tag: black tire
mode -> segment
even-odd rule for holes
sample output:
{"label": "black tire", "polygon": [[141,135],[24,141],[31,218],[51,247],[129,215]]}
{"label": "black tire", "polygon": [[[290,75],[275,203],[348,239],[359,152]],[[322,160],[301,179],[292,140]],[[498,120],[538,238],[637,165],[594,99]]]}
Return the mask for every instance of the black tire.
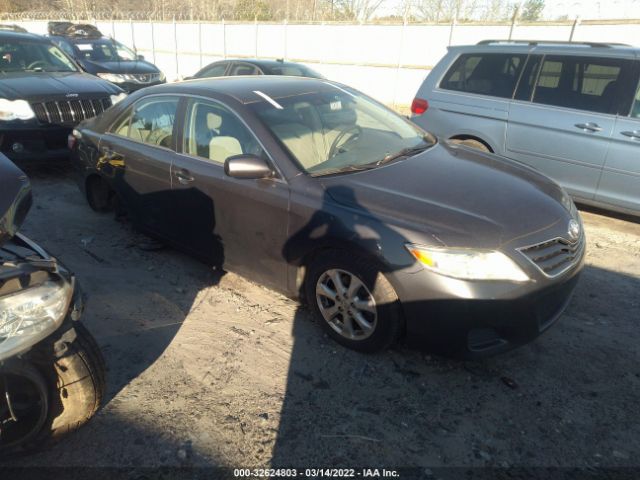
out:
{"label": "black tire", "polygon": [[87,422],[99,409],[105,393],[105,363],[99,347],[89,332],[81,324],[77,324],[52,343],[44,342],[26,356],[22,362],[28,362],[28,367],[37,369],[42,375],[48,389],[48,410],[40,432],[35,435],[31,435],[22,442],[7,446],[3,445],[0,437],[0,458],[8,454],[23,453],[33,451],[74,431]]}
{"label": "black tire", "polygon": [[86,196],[90,207],[95,211],[101,213],[112,211],[114,208],[114,192],[106,181],[102,178],[96,175],[94,175],[87,180],[86,187]]}
{"label": "black tire", "polygon": [[[323,252],[315,258],[309,267],[305,281],[305,297],[308,304],[329,336],[342,345],[354,350],[371,353],[385,350],[396,342],[400,337],[404,324],[397,294],[383,273],[376,267],[374,263],[352,252],[344,250],[332,250]],[[334,269],[345,271],[357,277],[367,288],[374,300],[377,318],[373,331],[366,338],[355,340],[349,339],[337,332],[323,316],[320,309],[319,301],[316,295],[316,286],[320,278],[328,271]]]}
{"label": "black tire", "polygon": [[87,422],[97,411],[100,407],[105,394],[106,378],[106,368],[103,356],[94,338],[82,324],[78,323],[74,328],[77,338],[71,343],[67,344],[68,351],[58,358],[54,365],[54,370],[56,374],[54,389],[51,396],[49,420],[49,431],[45,435],[55,439],[75,430]]}
{"label": "black tire", "polygon": [[463,145],[472,148],[485,152],[491,152],[491,150],[483,143],[477,140],[471,139],[450,139],[451,143],[459,145]]}

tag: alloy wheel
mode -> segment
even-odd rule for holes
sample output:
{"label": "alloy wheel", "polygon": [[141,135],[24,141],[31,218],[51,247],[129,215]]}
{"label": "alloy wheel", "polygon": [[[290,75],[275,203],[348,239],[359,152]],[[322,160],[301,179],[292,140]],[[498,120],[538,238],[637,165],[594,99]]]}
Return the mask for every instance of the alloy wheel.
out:
{"label": "alloy wheel", "polygon": [[350,340],[363,340],[372,335],[375,330],[377,322],[377,310],[375,301],[372,294],[363,282],[355,275],[347,271],[339,269],[330,269],[321,274],[316,284],[316,299],[320,312],[327,323],[340,335]]}

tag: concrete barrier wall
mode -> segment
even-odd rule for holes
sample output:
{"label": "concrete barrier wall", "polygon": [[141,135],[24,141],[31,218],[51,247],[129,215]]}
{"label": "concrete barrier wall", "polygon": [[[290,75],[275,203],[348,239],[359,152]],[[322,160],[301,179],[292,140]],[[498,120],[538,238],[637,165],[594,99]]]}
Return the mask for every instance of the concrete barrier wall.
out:
{"label": "concrete barrier wall", "polygon": [[[488,38],[508,38],[510,33],[516,39],[569,40],[573,27],[573,23],[555,24],[517,25],[512,30],[511,25],[390,25],[234,23],[146,22],[99,21],[95,23],[102,32],[129,46],[135,46],[137,51],[164,71],[169,81],[192,75],[202,66],[219,59],[245,57],[282,58],[305,63],[329,78],[355,87],[385,103],[400,106],[409,105],[417,89],[430,70],[445,53],[448,45],[473,44]],[[640,44],[640,20],[622,22],[618,24],[587,22],[575,26],[573,38],[580,41],[616,42],[634,44]],[[16,22],[33,33],[46,33],[46,21]]]}

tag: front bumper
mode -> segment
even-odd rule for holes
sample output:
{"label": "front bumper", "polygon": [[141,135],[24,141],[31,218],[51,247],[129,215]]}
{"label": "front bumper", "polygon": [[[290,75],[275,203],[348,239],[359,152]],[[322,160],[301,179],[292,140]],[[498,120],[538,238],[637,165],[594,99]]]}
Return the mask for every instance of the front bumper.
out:
{"label": "front bumper", "polygon": [[24,128],[13,128],[0,130],[0,151],[13,161],[20,163],[44,163],[69,159],[69,151],[67,147],[67,138],[73,127],[58,125],[35,125]]}
{"label": "front bumper", "polygon": [[552,279],[537,278],[524,284],[504,282],[466,281],[445,277],[421,268],[396,275],[393,282],[400,299],[406,323],[406,339],[409,344],[442,354],[468,358],[480,358],[500,353],[530,342],[553,325],[568,305],[582,269],[585,254],[564,274]]}
{"label": "front bumper", "polygon": [[579,272],[564,281],[525,296],[513,299],[453,299],[403,303],[403,308],[407,322],[407,340],[414,345],[426,346],[430,350],[443,354],[473,358],[485,357],[500,353],[530,342],[553,325],[561,315],[568,304],[579,277]]}

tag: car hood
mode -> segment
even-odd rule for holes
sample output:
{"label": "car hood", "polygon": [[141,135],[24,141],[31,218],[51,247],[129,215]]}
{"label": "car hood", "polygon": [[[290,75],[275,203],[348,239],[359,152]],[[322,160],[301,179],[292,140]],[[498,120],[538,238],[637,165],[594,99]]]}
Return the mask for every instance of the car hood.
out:
{"label": "car hood", "polygon": [[77,94],[83,96],[93,96],[117,94],[122,92],[121,88],[87,73],[75,72],[12,72],[0,74],[0,97],[12,100],[20,99],[35,100],[50,99],[57,96],[64,96],[68,94]]}
{"label": "car hood", "polygon": [[117,73],[121,74],[130,73],[136,74],[159,73],[159,69],[151,63],[144,61],[103,62],[94,62],[86,60],[81,60],[80,63],[89,71],[93,73]]}
{"label": "car hood", "polygon": [[4,155],[0,153],[0,245],[4,244],[7,240],[14,236],[27,214],[31,206],[31,190],[30,183],[26,175],[18,168]]}
{"label": "car hood", "polygon": [[566,225],[571,214],[563,204],[564,192],[556,183],[527,166],[494,155],[441,143],[418,155],[376,169],[344,175],[322,178],[322,183],[327,193],[334,201],[346,206],[367,210],[370,214],[407,231],[418,232],[418,238],[409,238],[410,242],[424,240],[425,235],[437,243],[449,246],[483,248],[498,248],[504,244],[549,228]]}

